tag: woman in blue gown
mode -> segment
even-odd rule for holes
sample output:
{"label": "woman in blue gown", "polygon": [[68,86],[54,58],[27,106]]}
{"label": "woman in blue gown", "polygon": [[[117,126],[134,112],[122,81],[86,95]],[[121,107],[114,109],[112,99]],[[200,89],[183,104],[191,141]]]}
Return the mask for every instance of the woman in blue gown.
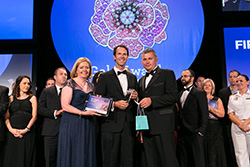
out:
{"label": "woman in blue gown", "polygon": [[94,130],[93,116],[101,116],[97,112],[92,110],[84,111],[85,107],[85,103],[89,96],[89,94],[93,92],[94,88],[93,84],[87,80],[92,77],[92,69],[90,61],[86,58],[79,58],[75,63],[70,73],[71,79],[68,80],[62,90],[61,97],[61,102],[64,112],[62,117],[59,131],[58,150],[57,167],[95,167],[96,165],[95,137]]}

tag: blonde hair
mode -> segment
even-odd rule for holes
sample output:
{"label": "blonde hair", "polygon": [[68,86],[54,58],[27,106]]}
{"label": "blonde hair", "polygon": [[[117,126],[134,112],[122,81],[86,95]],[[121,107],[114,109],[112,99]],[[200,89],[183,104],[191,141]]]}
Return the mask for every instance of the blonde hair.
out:
{"label": "blonde hair", "polygon": [[88,58],[82,57],[81,57],[77,59],[73,67],[72,68],[71,72],[70,73],[70,77],[72,78],[77,77],[77,75],[76,71],[79,65],[83,62],[87,62],[89,64],[90,72],[88,78],[89,80],[92,76],[92,68],[91,63]]}
{"label": "blonde hair", "polygon": [[211,95],[213,95],[215,91],[215,85],[212,79],[208,78],[204,80],[202,84],[202,88],[204,91],[204,87],[207,82],[210,82],[212,86]]}

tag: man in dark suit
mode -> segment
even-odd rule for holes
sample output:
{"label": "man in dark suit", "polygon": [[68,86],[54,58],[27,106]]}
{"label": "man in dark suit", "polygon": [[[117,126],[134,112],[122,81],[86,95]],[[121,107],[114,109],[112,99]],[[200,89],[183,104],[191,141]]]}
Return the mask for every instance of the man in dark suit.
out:
{"label": "man in dark suit", "polygon": [[8,108],[9,100],[9,95],[8,97],[9,89],[7,87],[1,86],[0,87],[0,167],[2,167],[3,163],[3,150],[5,138],[5,119],[4,117],[6,112]]}
{"label": "man in dark suit", "polygon": [[174,131],[175,127],[173,107],[178,100],[177,86],[174,72],[171,70],[158,68],[157,64],[158,60],[156,52],[152,49],[147,49],[142,52],[141,57],[141,61],[143,66],[147,72],[139,81],[139,92],[140,106],[144,109],[148,119],[149,129],[142,132],[142,137],[143,153],[142,162],[141,166],[156,167],[179,167],[175,152],[175,146]]}
{"label": "man in dark suit", "polygon": [[116,167],[120,166],[127,167],[133,167],[133,153],[135,130],[135,122],[134,122],[136,111],[136,105],[133,100],[128,101],[127,92],[129,89],[133,89],[132,94],[131,99],[137,99],[137,81],[136,76],[130,73],[125,70],[125,65],[128,59],[129,55],[128,48],[123,45],[119,45],[114,48],[113,57],[115,61],[115,67],[111,70],[102,74],[97,85],[95,93],[109,98],[113,98],[114,102],[114,110],[109,113],[108,117],[101,119],[101,133],[102,147],[103,167]]}
{"label": "man in dark suit", "polygon": [[208,118],[208,104],[205,91],[199,89],[193,86],[195,75],[193,71],[188,69],[183,71],[181,77],[181,81],[184,86],[184,90],[180,92],[180,99],[178,104],[179,112],[180,117],[179,118],[177,136],[177,156],[181,167],[205,167],[204,143],[204,139],[205,131],[207,126]]}
{"label": "man in dark suit", "polygon": [[63,111],[61,107],[60,97],[60,93],[61,89],[64,85],[67,79],[67,73],[65,68],[61,67],[57,69],[56,70],[54,74],[55,84],[55,85],[51,87],[47,88],[44,89],[41,94],[39,100],[38,108],[38,112],[42,117],[43,115],[44,119],[42,131],[42,136],[44,136],[44,147],[45,159],[46,167],[56,167],[57,156],[57,152],[58,136],[60,122]]}
{"label": "man in dark suit", "polygon": [[230,71],[228,80],[230,84],[230,86],[225,88],[223,88],[219,91],[218,96],[222,100],[225,111],[225,114],[224,118],[220,119],[220,120],[222,124],[223,133],[225,149],[227,162],[227,166],[230,167],[236,167],[237,165],[236,160],[233,143],[232,141],[231,130],[231,125],[232,123],[228,116],[228,104],[229,96],[236,93],[238,90],[238,88],[236,84],[236,81],[237,77],[241,74],[237,71],[235,70],[231,70],[233,71]]}

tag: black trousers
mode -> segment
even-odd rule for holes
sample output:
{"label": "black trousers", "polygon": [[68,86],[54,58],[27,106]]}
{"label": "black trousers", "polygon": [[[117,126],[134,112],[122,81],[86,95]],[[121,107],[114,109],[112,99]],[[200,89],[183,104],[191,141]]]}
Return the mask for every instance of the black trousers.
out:
{"label": "black trousers", "polygon": [[141,167],[179,167],[179,165],[176,157],[175,146],[175,138],[174,133],[175,132],[156,135],[152,135],[147,131],[143,133],[143,141],[142,156]]}
{"label": "black trousers", "polygon": [[186,134],[188,133],[179,132],[177,135],[177,156],[180,166],[181,167],[203,167],[207,166],[205,164],[204,140],[204,137],[199,135],[198,133],[192,133]]}
{"label": "black trousers", "polygon": [[58,140],[58,136],[45,136],[44,139],[44,145],[45,161],[46,167],[56,167],[57,158],[57,154]]}
{"label": "black trousers", "polygon": [[125,123],[123,130],[120,132],[101,132],[102,144],[102,149],[103,167],[120,167],[118,166],[127,167],[132,167],[133,165],[133,158],[134,138],[135,138],[134,134],[131,129],[130,130],[127,123]]}

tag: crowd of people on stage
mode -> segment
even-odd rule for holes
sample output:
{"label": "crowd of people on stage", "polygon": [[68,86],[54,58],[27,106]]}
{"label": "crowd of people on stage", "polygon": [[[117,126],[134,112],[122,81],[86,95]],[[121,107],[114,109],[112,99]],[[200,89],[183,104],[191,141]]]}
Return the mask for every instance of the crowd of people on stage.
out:
{"label": "crowd of people on stage", "polygon": [[[157,65],[158,61],[157,54],[153,49],[145,49],[141,54],[141,62],[146,71],[146,75],[139,79],[125,67],[129,57],[129,49],[124,45],[117,45],[113,51],[113,57],[115,61],[114,68],[106,72],[97,72],[90,83],[92,76],[92,66],[88,58],[82,57],[77,59],[70,73],[70,80],[68,76],[67,71],[64,67],[60,67],[55,70],[53,78],[47,80],[46,85],[38,99],[33,95],[31,79],[27,76],[21,75],[17,78],[11,95],[8,95],[9,91],[8,87],[0,86],[0,167],[33,167],[38,166],[36,159],[37,153],[42,151],[36,148],[35,131],[35,123],[38,116],[43,117],[41,133],[43,144],[43,150],[46,167],[187,167],[250,167],[250,102],[249,77],[234,70],[230,71],[228,79],[230,86],[219,91],[218,96],[215,95],[215,84],[213,80],[202,76],[196,77],[194,71],[190,69],[183,70],[180,80],[184,90],[178,91],[174,71],[161,68]],[[113,99],[109,114],[105,117],[96,110],[92,109],[85,110],[89,95]],[[138,124],[143,125],[144,129],[136,130]],[[144,114],[138,117],[138,110]]]}

